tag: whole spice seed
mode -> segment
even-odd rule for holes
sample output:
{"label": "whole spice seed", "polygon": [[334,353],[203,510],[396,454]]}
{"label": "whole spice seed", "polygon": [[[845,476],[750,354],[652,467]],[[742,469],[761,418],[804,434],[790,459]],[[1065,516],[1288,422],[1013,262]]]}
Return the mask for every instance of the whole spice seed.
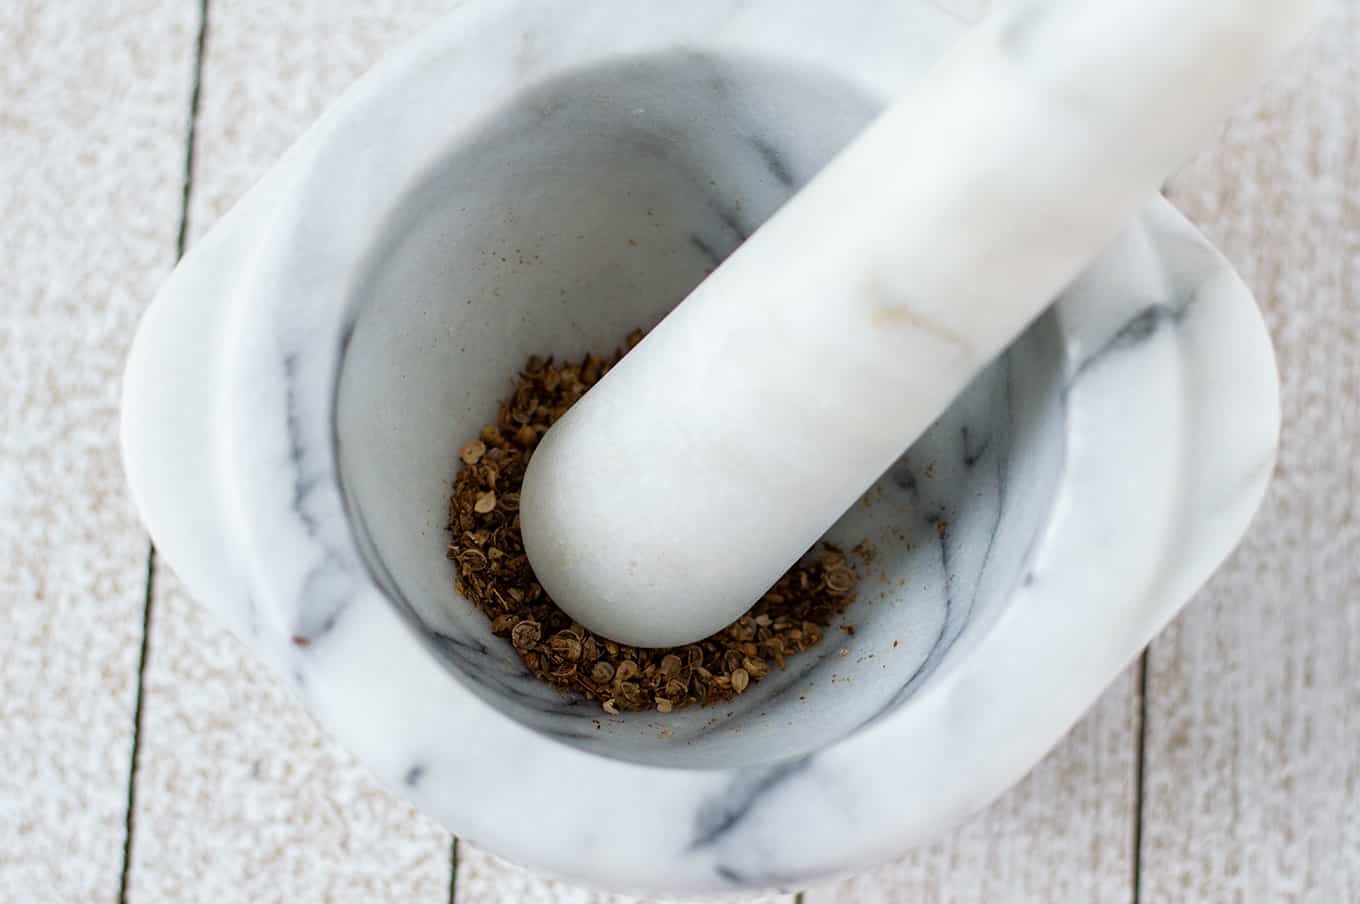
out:
{"label": "whole spice seed", "polygon": [[[730,700],[769,674],[771,665],[783,670],[786,658],[815,646],[832,620],[854,600],[858,577],[845,554],[828,544],[793,567],[746,614],[725,629],[697,643],[674,649],[633,648],[592,634],[557,608],[534,577],[521,542],[518,495],[529,456],[542,434],[627,352],[622,348],[608,359],[595,355],[559,364],[537,356],[529,357],[507,400],[500,402],[498,418],[462,447],[449,510],[449,558],[455,563],[455,589],[487,615],[494,635],[506,637],[531,673],[561,689],[599,702],[611,716],[625,710],[654,710],[660,713]],[[863,544],[854,551],[863,561],[872,558],[872,544]],[[627,337],[628,350],[642,339],[640,330]]]}

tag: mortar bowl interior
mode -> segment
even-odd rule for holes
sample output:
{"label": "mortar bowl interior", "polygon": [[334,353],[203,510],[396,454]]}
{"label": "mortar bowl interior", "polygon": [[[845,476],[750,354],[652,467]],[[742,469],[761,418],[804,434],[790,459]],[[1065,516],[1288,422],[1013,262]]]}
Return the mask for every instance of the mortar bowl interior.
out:
{"label": "mortar bowl interior", "polygon": [[596,703],[566,697],[528,675],[507,639],[492,636],[487,618],[456,593],[445,525],[458,449],[495,415],[516,371],[530,354],[568,358],[616,349],[630,330],[654,325],[871,120],[881,102],[828,72],[767,59],[674,53],[639,57],[558,76],[525,92],[410,184],[368,254],[351,302],[359,313],[342,358],[335,408],[339,472],[356,537],[375,580],[425,641],[423,648],[496,710],[558,740],[607,757],[670,767],[732,767],[780,760],[820,748],[904,705],[945,665],[963,656],[1005,611],[1036,539],[1045,528],[1061,470],[1066,430],[1061,394],[1062,338],[1052,315],[1037,321],[831,529],[827,538],[848,548],[868,539],[878,552],[862,573],[858,597],[816,648],[793,657],[730,704],[672,712],[605,715]]}

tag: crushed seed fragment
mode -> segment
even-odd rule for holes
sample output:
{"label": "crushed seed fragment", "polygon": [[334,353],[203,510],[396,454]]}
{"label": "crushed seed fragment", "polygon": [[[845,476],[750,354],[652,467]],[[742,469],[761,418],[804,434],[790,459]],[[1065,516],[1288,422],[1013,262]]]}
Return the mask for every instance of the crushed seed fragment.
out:
{"label": "crushed seed fragment", "polygon": [[482,458],[486,451],[486,447],[485,443],[478,439],[474,439],[465,444],[460,451],[460,458],[463,463],[467,465],[475,465]]}

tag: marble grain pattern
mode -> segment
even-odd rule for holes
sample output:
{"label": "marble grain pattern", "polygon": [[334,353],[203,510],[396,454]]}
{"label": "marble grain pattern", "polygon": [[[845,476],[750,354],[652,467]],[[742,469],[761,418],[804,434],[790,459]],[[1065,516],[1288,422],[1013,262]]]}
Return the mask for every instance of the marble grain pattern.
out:
{"label": "marble grain pattern", "polygon": [[[162,901],[199,887],[229,897],[243,877],[252,894],[307,899],[339,892],[406,892],[424,899],[437,868],[424,854],[438,829],[384,824],[406,808],[373,806],[363,774],[323,738],[287,693],[182,595],[172,577],[163,572],[156,589],[138,817],[149,838],[136,850],[132,874],[133,898]],[[422,11],[378,10],[362,22],[347,8],[306,7],[278,9],[218,2],[213,4],[204,70],[194,189],[190,214],[191,238],[204,233],[363,66],[402,35],[394,19],[417,24]],[[1116,890],[1097,899],[1114,901],[1127,885],[1131,798],[1130,772],[1132,689],[1123,679],[1053,758],[999,808],[1002,817],[977,820],[950,840],[913,857],[914,888],[947,901],[1013,884],[1040,899],[1057,890]],[[458,860],[458,901],[545,900],[622,901],[546,880],[463,844]],[[1050,837],[1025,833],[1021,827],[1045,821],[1071,829]],[[319,798],[305,786],[323,771],[330,775],[329,795]],[[331,797],[368,801],[358,812],[336,808]],[[1061,852],[1079,843],[1090,856],[1064,858]],[[374,43],[367,52],[346,52],[350,41]],[[1071,788],[1078,803],[1045,792]],[[408,866],[417,874],[404,884],[396,865]],[[871,875],[854,887],[869,890],[882,878]],[[1035,866],[1018,873],[1003,865],[1027,862]],[[355,61],[349,69],[334,62],[335,55]],[[1030,834],[1028,843],[1014,844],[1006,839]],[[327,876],[324,867],[342,870],[339,877]]]}
{"label": "marble grain pattern", "polygon": [[1150,651],[1142,891],[1144,900],[1331,902],[1360,900],[1360,528],[1360,120],[1360,3],[1341,0],[1295,59],[1222,132],[1221,139],[1174,179],[1167,194],[1217,243],[1255,292],[1270,325],[1282,380],[1282,441],[1272,489],[1242,547]]}
{"label": "marble grain pattern", "polygon": [[917,850],[887,866],[840,881],[812,887],[804,895],[805,904],[982,904],[993,902],[1022,904],[1070,901],[1111,904],[1131,903],[1136,802],[1137,666],[1133,666],[1114,682],[1059,746],[1024,779],[997,802],[940,841]]}
{"label": "marble grain pattern", "polygon": [[[805,772],[773,768],[755,771],[754,776],[741,776],[741,782],[730,784],[717,788],[700,788],[704,796],[699,802],[695,812],[699,814],[700,826],[694,840],[685,848],[685,852],[694,852],[703,856],[704,860],[696,860],[695,870],[707,869],[711,865],[714,874],[723,881],[733,885],[740,884],[759,885],[776,878],[807,874],[816,869],[817,858],[832,858],[831,862],[843,862],[839,847],[828,839],[826,844],[821,844],[818,832],[825,832],[827,827],[818,827],[816,831],[809,832],[801,839],[787,839],[787,833],[781,831],[776,835],[774,821],[778,821],[781,826],[787,824],[786,818],[777,818],[773,815],[793,817],[808,810],[809,789],[816,790],[811,783],[805,781]],[[487,762],[485,753],[471,776],[465,766],[461,772],[444,769],[440,787],[453,787],[453,782],[461,783],[459,795],[452,799],[448,793],[441,803],[444,815],[452,821],[456,815],[456,805],[475,806],[480,829],[472,834],[480,837],[486,832],[498,832],[497,840],[504,851],[510,835],[520,832],[530,833],[530,827],[547,838],[548,833],[543,831],[544,827],[535,827],[530,812],[537,814],[537,795],[542,794],[544,799],[552,799],[551,782],[544,782],[543,772],[537,772],[533,782],[544,784],[534,786],[534,810],[520,809],[508,830],[504,817],[499,817],[500,822],[493,820],[489,811],[494,803],[485,784],[489,774],[495,778],[493,783],[505,788],[505,793],[495,796],[501,803],[505,802],[506,795],[517,794],[525,798],[524,787],[518,787],[514,780],[518,776],[534,775],[532,769],[502,773],[496,772],[496,765]],[[699,785],[691,776],[664,776],[668,785],[660,787],[661,776],[651,775],[643,776],[633,771],[634,775],[627,776],[630,781],[626,786],[629,794],[650,795],[654,803],[667,802],[670,808],[665,814],[673,821],[678,816],[683,816],[686,808],[691,806],[695,795],[689,793]],[[641,841],[624,833],[617,840],[617,850],[609,851],[607,856],[620,865],[628,862],[631,854],[652,865],[662,856],[668,855],[672,848],[666,847],[671,836],[657,836],[660,841]],[[382,744],[390,744],[390,738],[381,730],[386,727],[400,731],[423,729],[419,724],[407,719],[389,723],[380,722],[390,712],[389,708],[383,712],[367,711],[362,725],[347,726],[347,733],[352,742],[370,745],[370,752],[374,752],[373,741],[360,738],[361,734],[382,735]],[[274,442],[276,446],[287,451],[289,461],[296,466],[299,456],[294,450],[300,445],[295,439],[294,411],[295,399],[298,395],[291,384],[284,388],[284,404],[279,406],[281,411],[287,410],[287,443]],[[866,827],[854,827],[867,837],[886,837],[893,827],[903,820],[928,820],[928,816],[906,812],[883,812],[873,814],[884,820],[870,831],[866,831]],[[574,813],[574,818],[580,821],[584,818],[579,805],[587,795],[593,794],[597,784],[585,782],[582,787],[572,788],[563,785],[556,788],[559,798],[573,799],[578,806],[562,806],[562,813]],[[929,730],[915,736],[915,746],[925,749],[926,753],[913,749],[913,735],[908,731],[901,740],[908,742],[903,754],[909,758],[914,755],[919,760],[930,758],[930,741],[938,742],[938,737],[933,737]],[[354,621],[354,631],[347,631],[357,638],[361,638],[365,648],[371,654],[386,647],[374,642],[370,631],[376,626],[380,628],[385,625],[371,621]],[[780,852],[778,856],[757,844],[751,844],[752,839],[759,839],[761,832],[770,832],[771,836],[790,841],[790,847]],[[355,652],[351,647],[356,639],[350,639],[350,646],[335,647],[337,636],[345,634],[339,631],[339,635],[332,633],[326,641],[326,647],[340,651],[330,655],[330,661],[351,662]],[[562,848],[571,843],[578,831],[593,832],[600,828],[595,825],[576,824],[566,820],[559,814],[560,825],[567,825],[574,829],[555,840],[556,846]],[[731,802],[736,808],[732,817],[722,817],[718,827],[709,827],[706,815],[714,807],[709,805],[716,802],[725,807]],[[559,852],[556,867],[564,873],[572,873],[578,868],[573,865],[579,858],[577,848],[570,847],[570,857]],[[302,528],[309,536],[317,532],[312,522],[316,521],[310,511],[300,511],[291,516],[301,521]],[[449,712],[450,699],[445,694],[446,676],[442,676],[441,693],[430,697],[431,707],[438,699],[439,711]],[[864,767],[874,761],[872,756],[848,757],[842,752],[851,773],[857,768]],[[596,764],[582,761],[574,764],[581,766],[581,773],[605,778],[604,770],[596,768]],[[690,881],[691,888],[713,888],[719,884],[704,876],[703,882]],[[904,802],[921,802],[923,797],[930,798],[927,790],[925,794],[912,793],[901,796]],[[335,702],[341,710],[352,710],[353,694]],[[316,677],[318,687],[322,685],[319,665],[316,671],[304,675],[308,685]],[[379,672],[392,673],[392,663],[386,660],[381,663],[373,663]],[[385,763],[385,771],[396,783],[403,772],[393,771],[391,763]],[[908,781],[900,776],[879,776],[887,784]],[[617,879],[626,876],[631,867],[619,866],[613,874]],[[260,345],[261,350],[272,356],[278,351],[274,344]],[[466,72],[456,72],[449,82],[458,83],[465,82]],[[748,820],[758,801],[759,794],[760,812],[758,820]],[[272,358],[260,363],[261,367],[256,371],[265,374],[272,362]],[[536,738],[517,738],[516,742],[524,742],[526,751]],[[294,368],[289,368],[287,357],[283,369],[291,380],[294,375]],[[415,699],[423,702],[425,698],[403,693],[400,697],[404,700]],[[424,680],[424,674],[412,674],[411,686],[416,686],[416,680]],[[883,794],[884,788],[876,785],[869,790],[875,795]],[[319,296],[325,294],[312,285],[306,289]],[[430,708],[415,707],[412,712],[435,712]],[[529,844],[521,844],[513,850],[529,851]],[[1036,635],[1043,632],[1043,628],[1030,627],[1030,631]],[[254,492],[253,481],[244,481],[242,488],[250,487]],[[1002,661],[1015,662],[1018,657],[1001,657]],[[626,769],[612,768],[611,773],[626,773]],[[372,677],[381,685],[382,677],[375,672]],[[489,749],[500,749],[490,742],[496,738],[488,738]],[[309,636],[309,646],[316,646],[316,639]],[[998,709],[1003,715],[1007,711],[1004,703]],[[1065,673],[1068,681],[1077,680],[1073,675]],[[380,609],[385,616],[390,618],[390,610]],[[291,485],[295,485],[299,482],[290,475]],[[1132,654],[1136,647],[1130,647],[1125,654]],[[1142,635],[1137,644],[1143,643],[1147,635]],[[349,612],[344,623],[351,624]],[[839,839],[840,846],[845,847],[845,839]],[[581,866],[581,875],[590,871]],[[301,301],[298,296],[290,294],[290,298]],[[484,783],[482,787],[475,787],[479,780]],[[560,756],[560,750],[554,750],[554,756]],[[793,780],[786,782],[787,776],[793,776]],[[873,754],[872,750],[866,749],[864,753]],[[883,772],[880,760],[878,772]],[[521,819],[525,829],[519,829]],[[439,769],[430,769],[435,773],[440,773]],[[360,691],[357,685],[351,691]],[[397,647],[390,647],[388,651],[394,651]],[[425,691],[423,685],[417,691]],[[899,768],[899,772],[911,770]],[[540,862],[552,862],[552,860],[540,860]],[[363,173],[372,173],[370,168]],[[305,235],[314,235],[310,230]],[[271,464],[275,464],[275,459],[271,458]],[[664,831],[673,832],[671,827]],[[344,644],[344,637],[338,641]],[[379,719],[376,726],[373,719]],[[1063,728],[1071,722],[1064,722]],[[588,846],[582,846],[582,853]],[[269,337],[261,337],[262,342]],[[299,495],[295,490],[294,498]],[[1014,733],[1010,733],[1008,737],[1013,737]],[[866,791],[860,790],[861,796]],[[908,826],[915,823],[908,821]],[[658,870],[658,877],[663,874]],[[951,759],[951,765],[956,762]],[[916,790],[923,791],[923,787]],[[936,760],[940,763],[945,760]]]}
{"label": "marble grain pattern", "polygon": [[[893,904],[907,901],[934,904],[1076,900],[1104,903],[1133,901],[1134,835],[1137,818],[1136,751],[1139,730],[1137,665],[1114,682],[1059,746],[1022,781],[995,804],[940,841],[912,852],[888,866],[807,890],[804,904]],[[977,21],[995,5],[987,0],[938,0],[937,5],[967,22]]]}
{"label": "marble grain pattern", "polygon": [[[410,795],[471,835],[557,872],[624,886],[713,892],[736,887],[786,886],[854,864],[866,865],[983,804],[1036,762],[1166,619],[1235,535],[1260,484],[1245,485],[1220,534],[1189,537],[1152,597],[1138,605],[1141,569],[1157,565],[1171,500],[1152,501],[1129,491],[1162,482],[1173,455],[1151,455],[1139,469],[1114,461],[1166,417],[1155,390],[1176,394],[1169,369],[1150,366],[1174,349],[1170,335],[1093,372],[1067,396],[1095,438],[1075,447],[1065,472],[1099,492],[1059,496],[1062,525],[1035,554],[1035,576],[1018,590],[1026,614],[989,633],[973,673],[952,672],[933,699],[819,753],[815,770],[808,762],[715,774],[625,766],[543,743],[521,726],[489,718],[484,705],[429,661],[404,656],[410,637],[383,600],[354,581],[324,587],[310,580],[314,549],[358,575],[348,544],[317,517],[312,504],[338,506],[334,482],[314,481],[309,449],[323,448],[334,367],[304,328],[329,330],[328,348],[343,343],[341,323],[313,316],[344,288],[306,268],[274,268],[267,287],[277,294],[276,318],[241,318],[241,374],[278,377],[281,348],[285,383],[232,397],[229,438],[242,468],[235,483],[251,523],[252,566],[260,569],[260,594],[287,609],[278,630],[296,632],[294,604],[323,591],[337,599],[358,594],[325,639],[308,636],[295,659],[318,716],[397,787],[419,751],[429,775]],[[369,134],[355,113],[382,97],[372,82],[318,132],[334,145],[312,143],[285,163],[284,175],[307,166],[312,152],[354,147],[385,154],[387,172],[337,153],[295,209],[306,218],[287,222],[310,248],[354,248],[353,231],[381,212],[363,204],[343,206],[346,217],[326,216],[330,204],[361,183],[370,200],[388,197],[396,173],[420,162],[421,131]],[[1182,339],[1222,398],[1248,399],[1228,426],[1249,431],[1250,445],[1223,449],[1221,436],[1204,443],[1228,477],[1274,426],[1274,388],[1216,378],[1228,356],[1202,357],[1203,335]],[[422,106],[477,75],[477,58],[445,53],[442,31],[423,45],[439,68],[415,61],[385,69],[392,95]],[[1264,329],[1230,277],[1206,298],[1208,326],[1236,330],[1238,373],[1259,376],[1267,364]],[[1121,292],[1116,303],[1062,305],[1081,344],[1124,335],[1120,312],[1142,322]],[[1054,633],[1106,635],[1116,617],[1126,624],[1104,658],[1079,644],[1054,645]],[[634,799],[646,800],[653,820],[600,845],[597,833],[631,816]],[[243,264],[221,256],[195,258],[190,279],[226,279]],[[1162,204],[1152,218],[1161,242],[1191,231]],[[179,360],[140,356],[130,378],[138,387]],[[520,24],[506,19],[504,29],[483,36],[498,54],[518,46]],[[452,751],[442,719],[475,731],[482,744]],[[142,456],[130,465],[135,486],[152,488],[161,478]],[[534,8],[534,25],[585,25],[545,5]],[[183,422],[170,407],[140,410],[151,428]],[[173,546],[172,520],[185,514],[165,504],[152,519]],[[1091,394],[1138,386],[1132,420],[1126,404]],[[633,19],[614,33],[623,49],[641,26]],[[1199,496],[1176,511],[1197,525]],[[919,29],[939,22],[936,14],[898,24]],[[252,227],[247,217],[233,219],[227,238]],[[249,602],[220,596],[213,603],[226,610]],[[1141,247],[1137,230],[1115,255]],[[1082,606],[1102,586],[1103,607]],[[599,53],[599,37],[592,32],[585,54]],[[753,51],[772,39],[752,31]],[[499,95],[487,88],[477,102],[493,103]],[[1099,421],[1084,420],[1088,408],[1101,409]],[[1154,267],[1150,292],[1164,288]],[[1092,534],[1108,541],[1092,552]],[[304,344],[309,356],[290,366]],[[170,340],[159,351],[180,355]],[[1166,332],[1139,330],[1139,340]],[[802,819],[809,830],[789,832]]]}
{"label": "marble grain pattern", "polygon": [[0,6],[0,244],[5,260],[0,296],[0,901],[114,901],[119,891],[148,545],[124,489],[118,451],[118,378],[138,315],[175,263],[196,18],[194,7],[179,0],[129,0],[115,4],[48,4],[23,0]]}
{"label": "marble grain pattern", "polygon": [[[137,785],[136,834],[127,883],[130,901],[441,901],[449,898],[452,840],[448,832],[387,793],[355,759],[332,741],[304,714],[291,690],[186,595],[170,570],[160,565],[155,577]],[[332,100],[393,44],[426,25],[449,5],[435,2],[376,3],[264,2],[217,0],[209,4],[189,213],[189,245],[204,235]]]}

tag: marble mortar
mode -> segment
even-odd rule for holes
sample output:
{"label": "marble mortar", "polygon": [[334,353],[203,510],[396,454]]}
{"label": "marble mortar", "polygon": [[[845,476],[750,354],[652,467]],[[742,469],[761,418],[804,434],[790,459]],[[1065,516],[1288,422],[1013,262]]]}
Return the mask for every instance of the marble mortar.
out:
{"label": "marble mortar", "polygon": [[1207,240],[1158,199],[846,514],[829,536],[848,545],[869,538],[880,552],[840,630],[726,707],[610,717],[533,679],[481,613],[456,596],[446,552],[445,509],[459,446],[492,416],[513,371],[531,352],[566,356],[615,347],[632,327],[654,324],[960,36],[967,23],[933,2],[805,2],[693,0],[681,10],[602,0],[584,9],[546,2],[471,3],[360,81],[187,257],[148,312],[133,347],[124,390],[124,445],[130,488],[159,549],[195,595],[294,686],[318,721],[390,785],[461,836],[513,860],[575,880],[632,891],[696,894],[797,885],[874,865],[951,827],[995,798],[1035,764],[1232,550],[1257,506],[1273,466],[1278,422],[1277,380],[1267,335],[1249,292]]}

